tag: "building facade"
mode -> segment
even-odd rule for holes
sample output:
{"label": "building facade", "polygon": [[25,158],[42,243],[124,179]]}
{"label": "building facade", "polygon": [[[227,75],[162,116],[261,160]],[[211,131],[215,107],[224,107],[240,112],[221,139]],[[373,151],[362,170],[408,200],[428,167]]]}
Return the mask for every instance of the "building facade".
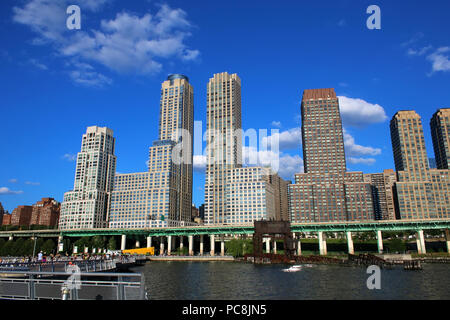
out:
{"label": "building facade", "polygon": [[382,173],[378,173],[364,174],[364,178],[365,182],[370,184],[372,193],[373,204],[375,219],[380,220],[394,220],[397,218],[395,206],[395,202],[394,189],[396,180],[396,174],[394,170],[390,169],[385,169]]}
{"label": "building facade", "polygon": [[50,198],[42,198],[41,200],[32,205],[32,213],[31,218],[30,225],[38,225],[54,227],[58,225],[60,210],[60,203],[55,200],[56,199]]}
{"label": "building facade", "polygon": [[0,203],[0,221],[3,225],[3,217],[5,213],[4,209],[1,202]]}
{"label": "building facade", "polygon": [[162,83],[160,105],[159,138],[149,149],[148,172],[121,174],[116,175],[112,197],[109,221],[109,228],[152,228],[170,226],[180,226],[192,224],[191,206],[192,202],[192,166],[193,156],[192,152],[193,138],[193,88],[185,75],[175,74],[169,76],[167,80]]}
{"label": "building facade", "polygon": [[243,137],[241,121],[241,81],[237,74],[231,74],[224,72],[215,74],[209,81],[207,88],[207,160],[205,184],[205,205],[204,210],[205,224],[253,224],[254,221],[286,218],[286,214],[288,202],[287,197],[287,183],[269,168],[261,167],[242,167],[242,141]]}
{"label": "building facade", "polygon": [[397,112],[393,117],[390,124],[391,132],[391,136],[394,158],[397,174],[397,182],[395,183],[397,211],[399,219],[421,219],[448,218],[450,213],[449,191],[450,189],[450,178],[448,169],[430,169],[426,149],[421,118],[415,111],[408,110]]}
{"label": "building facade", "polygon": [[207,158],[205,182],[205,224],[219,224],[226,223],[230,219],[227,204],[227,178],[229,175],[229,170],[242,167],[242,137],[239,132],[242,128],[241,119],[241,81],[237,74],[231,74],[225,72],[214,75],[209,81],[207,85]]}
{"label": "building facade", "polygon": [[450,159],[450,108],[446,108],[444,109],[439,109],[432,117],[430,124],[432,138],[435,156],[436,169],[449,169]]}
{"label": "building facade", "polygon": [[313,89],[304,91],[301,106],[304,173],[295,174],[295,182],[289,186],[289,205],[291,222],[302,223],[340,221],[355,221],[374,220],[374,216],[371,184],[364,182],[363,172],[347,172],[344,147],[342,123],[339,108],[339,102],[334,89]]}
{"label": "building facade", "polygon": [[11,215],[11,225],[18,226],[28,226],[30,225],[32,210],[32,206],[28,206],[22,205],[14,209]]}
{"label": "building facade", "polygon": [[116,167],[116,156],[114,155],[115,141],[112,129],[93,126],[88,128],[82,139],[81,152],[78,153],[76,167],[74,186],[73,190],[64,194],[64,200],[61,206],[61,210],[59,226],[60,230],[75,229],[102,228],[107,226],[110,199],[113,186]]}
{"label": "building facade", "polygon": [[11,225],[12,215],[7,213],[6,212],[3,216],[2,225]]}

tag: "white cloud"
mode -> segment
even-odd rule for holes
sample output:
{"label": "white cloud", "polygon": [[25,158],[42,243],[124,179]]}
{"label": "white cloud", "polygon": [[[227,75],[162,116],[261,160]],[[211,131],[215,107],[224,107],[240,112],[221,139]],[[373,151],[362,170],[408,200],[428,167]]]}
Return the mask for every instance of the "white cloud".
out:
{"label": "white cloud", "polygon": [[355,156],[368,155],[375,156],[381,154],[381,149],[367,146],[364,146],[356,144],[354,137],[350,134],[344,128],[343,132],[344,138],[344,144],[346,155],[350,157]]}
{"label": "white cloud", "polygon": [[434,52],[428,56],[427,55],[427,60],[431,62],[432,64],[432,72],[444,71],[442,72],[450,71],[450,58],[449,60],[450,47],[443,47],[439,48]]}
{"label": "white cloud", "polygon": [[418,42],[419,41],[424,37],[424,34],[422,32],[418,32],[409,40],[401,44],[401,46],[406,47]]}
{"label": "white cloud", "polygon": [[296,127],[281,132],[275,133],[267,137],[261,139],[262,144],[267,144],[269,149],[273,147],[278,141],[279,145],[279,150],[291,150],[300,148],[302,142],[301,127]]}
{"label": "white cloud", "polygon": [[48,67],[45,65],[39,62],[35,59],[31,59],[30,58],[29,63],[32,65],[42,70],[48,70]]}
{"label": "white cloud", "polygon": [[347,157],[347,161],[352,164],[356,164],[373,165],[376,161],[376,160],[372,158],[361,158],[351,157]]}
{"label": "white cloud", "polygon": [[300,156],[287,154],[281,152],[277,153],[269,150],[265,151],[258,151],[252,147],[243,147],[243,166],[256,166],[271,167],[273,171],[277,173],[285,179],[292,180],[295,173],[299,173],[304,171],[303,160]]}
{"label": "white cloud", "polygon": [[194,155],[193,158],[193,170],[197,172],[205,172],[206,168],[207,161],[207,157],[204,155]]}
{"label": "white cloud", "polygon": [[[82,25],[82,30],[75,32],[67,30],[65,22],[66,16],[65,10],[70,0],[55,1],[51,0],[30,0],[22,8],[14,7],[13,21],[29,26],[37,35],[33,44],[52,44],[58,56],[68,59],[68,65],[76,69],[68,73],[74,82],[86,85],[99,86],[112,83],[111,79],[99,73],[93,68],[89,71],[78,67],[82,64],[97,63],[111,70],[121,74],[152,74],[161,71],[163,65],[161,60],[171,58],[177,58],[184,61],[189,61],[197,59],[201,53],[197,50],[188,48],[184,42],[190,35],[189,31],[191,24],[187,19],[187,13],[180,9],[173,9],[164,4],[159,6],[158,11],[154,14],[147,13],[142,16],[134,15],[126,12],[118,13],[114,19],[101,21],[99,29],[84,30]],[[108,0],[97,1],[91,0],[83,0],[78,2],[81,8],[85,8],[89,11],[96,11],[104,5]]]}
{"label": "white cloud", "polygon": [[25,184],[28,185],[39,186],[40,184],[41,183],[37,182],[26,181]]}
{"label": "white cloud", "polygon": [[421,56],[428,52],[428,51],[432,49],[432,46],[430,45],[425,47],[424,47],[420,49],[415,49],[409,48],[407,52],[407,55],[412,56]]}
{"label": "white cloud", "polygon": [[64,154],[62,158],[66,160],[71,162],[76,160],[77,159],[77,155],[75,154],[71,154],[65,153],[67,154]]}
{"label": "white cloud", "polygon": [[342,119],[343,125],[350,126],[359,127],[363,127],[371,124],[383,122],[388,119],[388,118],[383,107],[377,104],[373,104],[368,102],[361,99],[350,98],[343,96],[339,96],[339,101],[340,111]]}
{"label": "white cloud", "polygon": [[19,180],[14,178],[12,179],[11,179],[7,182],[12,183],[17,183],[18,181]]}
{"label": "white cloud", "polygon": [[21,194],[24,192],[22,191],[15,191],[8,189],[10,188],[4,187],[0,187],[0,195],[6,195]]}
{"label": "white cloud", "polygon": [[280,128],[282,125],[280,121],[272,121],[271,125],[275,127],[276,127]]}

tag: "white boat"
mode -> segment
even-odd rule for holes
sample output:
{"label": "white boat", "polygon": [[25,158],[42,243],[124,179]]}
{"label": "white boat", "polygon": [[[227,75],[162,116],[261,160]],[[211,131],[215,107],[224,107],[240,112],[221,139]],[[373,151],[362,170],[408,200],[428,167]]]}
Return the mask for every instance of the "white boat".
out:
{"label": "white boat", "polygon": [[296,272],[301,271],[302,266],[300,265],[294,265],[287,269],[284,269],[281,271],[286,272]]}

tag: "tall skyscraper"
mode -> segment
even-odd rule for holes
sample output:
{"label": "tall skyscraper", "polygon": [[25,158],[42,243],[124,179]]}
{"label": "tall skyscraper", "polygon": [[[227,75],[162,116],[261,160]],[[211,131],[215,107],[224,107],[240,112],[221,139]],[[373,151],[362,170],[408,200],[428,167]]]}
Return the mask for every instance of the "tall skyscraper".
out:
{"label": "tall skyscraper", "polygon": [[450,163],[450,107],[445,109],[439,109],[433,116],[430,122],[431,131],[437,169],[450,169],[449,165]]}
{"label": "tall skyscraper", "polygon": [[241,121],[241,81],[237,74],[231,74],[224,72],[216,74],[209,81],[207,87],[207,159],[205,185],[205,223],[210,224],[215,223],[219,224],[227,222],[227,200],[226,191],[228,170],[242,166],[242,136],[236,133],[242,128]]}
{"label": "tall skyscraper", "polygon": [[149,149],[148,172],[124,174],[116,175],[112,199],[109,226],[113,228],[146,228],[187,225],[191,223],[192,189],[192,165],[193,155],[192,151],[193,139],[193,89],[185,75],[175,74],[170,76],[162,84],[160,105],[159,138]]}
{"label": "tall skyscraper", "polygon": [[395,114],[390,123],[391,137],[396,171],[407,171],[410,175],[416,179],[422,178],[429,168],[428,156],[427,156],[421,118],[415,111],[400,111]]}
{"label": "tall skyscraper", "polygon": [[113,187],[114,178],[116,167],[116,157],[114,154],[115,140],[112,129],[104,127],[90,126],[87,130],[82,139],[81,152],[78,153],[76,167],[74,186],[73,190],[64,194],[64,200],[61,207],[59,227],[63,230],[68,229],[100,228],[107,226],[108,217],[107,215],[110,202],[110,197]]}
{"label": "tall skyscraper", "polygon": [[339,102],[333,89],[315,89],[311,90],[305,90],[303,96],[301,104],[302,130],[303,151],[304,169],[305,173],[341,173],[346,171],[346,164],[344,148],[342,124],[339,109]]}
{"label": "tall skyscraper", "polygon": [[281,190],[287,183],[269,168],[261,167],[243,167],[242,160],[241,93],[241,82],[237,74],[224,73],[215,74],[209,81],[207,88],[207,161],[205,185],[205,224],[252,224],[256,220],[276,219],[281,217],[287,206],[287,191]]}
{"label": "tall skyscraper", "polygon": [[391,136],[394,158],[397,174],[397,181],[395,185],[398,206],[397,210],[398,214],[401,219],[422,219],[445,218],[450,217],[450,206],[448,200],[450,187],[449,170],[430,169],[426,150],[421,118],[415,111],[409,110],[397,112],[393,117],[390,124],[391,132]]}
{"label": "tall skyscraper", "polygon": [[289,186],[289,197],[291,221],[301,223],[316,222],[339,221],[368,220],[374,219],[373,204],[370,184],[364,182],[363,172],[346,172],[346,166],[342,125],[339,109],[339,102],[334,89],[313,89],[304,91],[301,104],[303,151],[305,173],[295,174],[295,183]]}

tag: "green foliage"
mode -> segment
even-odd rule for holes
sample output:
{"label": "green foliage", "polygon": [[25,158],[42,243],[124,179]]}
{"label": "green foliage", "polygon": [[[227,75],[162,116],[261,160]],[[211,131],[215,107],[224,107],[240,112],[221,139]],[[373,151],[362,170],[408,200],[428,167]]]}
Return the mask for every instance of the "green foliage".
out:
{"label": "green foliage", "polygon": [[401,252],[399,253],[406,251],[406,246],[405,242],[398,238],[390,240],[386,244],[387,249],[388,247],[389,252]]}
{"label": "green foliage", "polygon": [[253,251],[253,245],[252,240],[242,239],[233,239],[225,243],[226,251],[228,255],[232,255],[234,257],[241,257],[245,255],[246,254],[251,254]]}
{"label": "green foliage", "polygon": [[54,241],[50,239],[49,239],[45,241],[41,248],[41,251],[43,251],[43,253],[48,254],[54,253],[55,249],[56,251],[56,246]]}
{"label": "green foliage", "polygon": [[113,237],[111,237],[108,242],[107,247],[107,249],[112,250],[116,250],[117,245],[116,242],[115,238]]}
{"label": "green foliage", "polygon": [[13,255],[14,247],[14,241],[12,240],[10,240],[6,242],[0,250],[0,256],[9,256]]}
{"label": "green foliage", "polygon": [[24,255],[24,251],[23,249],[25,240],[22,238],[18,238],[14,243],[13,247],[12,248],[12,254],[10,255],[17,256],[22,256]]}
{"label": "green foliage", "polygon": [[101,236],[94,236],[91,240],[90,242],[92,247],[97,249],[98,248],[104,248],[105,242],[105,238]]}

